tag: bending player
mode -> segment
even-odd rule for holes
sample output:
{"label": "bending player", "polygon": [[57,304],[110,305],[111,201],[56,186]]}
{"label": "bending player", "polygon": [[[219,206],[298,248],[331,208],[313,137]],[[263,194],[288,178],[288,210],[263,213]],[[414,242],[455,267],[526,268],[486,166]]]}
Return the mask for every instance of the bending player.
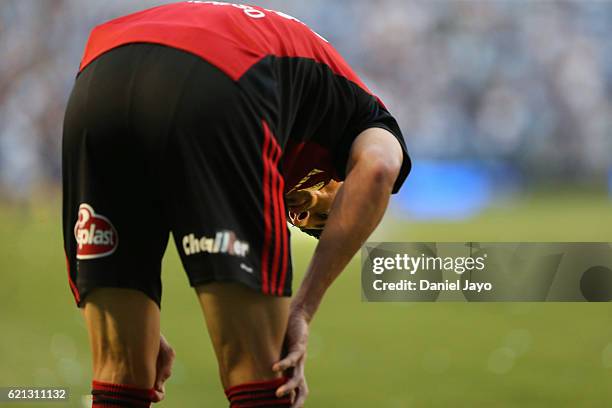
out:
{"label": "bending player", "polygon": [[[173,236],[182,262],[202,308],[219,365],[219,373],[231,407],[302,407],[308,392],[304,374],[308,328],[325,292],[383,217],[391,192],[398,191],[411,166],[403,139],[395,120],[327,41],[291,16],[254,6],[194,1],[165,5],[112,20],[95,28],[90,35],[66,112],[63,141],[64,235],[71,290],[87,321],[93,357],[93,407],[144,407],[163,398],[163,383],[169,375],[174,352],[160,335],[161,263],[170,232]],[[290,301],[292,274],[287,213],[295,224],[321,237],[300,288]]]}

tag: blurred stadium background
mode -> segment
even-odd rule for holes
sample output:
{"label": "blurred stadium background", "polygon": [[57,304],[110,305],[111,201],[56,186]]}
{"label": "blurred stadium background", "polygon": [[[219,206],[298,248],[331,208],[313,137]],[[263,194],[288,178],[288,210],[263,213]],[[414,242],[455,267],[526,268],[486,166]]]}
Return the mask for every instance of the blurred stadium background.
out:
{"label": "blurred stadium background", "polygon": [[[414,170],[372,240],[467,241],[612,241],[612,3],[607,1],[417,1],[395,0],[359,1],[261,1],[257,4],[294,14],[330,40],[398,117],[414,159]],[[356,259],[330,292],[313,326],[308,373],[312,392],[309,407],[605,407],[612,402],[612,314],[607,304],[361,304],[358,263]],[[86,333],[66,283],[60,226],[60,148],[63,111],[90,28],[107,19],[164,2],[159,1],[3,0],[0,5],[0,272],[0,385],[68,386],[72,391],[71,407],[85,407],[81,397],[88,393],[90,368]],[[163,330],[179,354],[163,407],[226,406],[201,315],[171,244],[164,268]],[[315,243],[294,230],[296,285]]]}

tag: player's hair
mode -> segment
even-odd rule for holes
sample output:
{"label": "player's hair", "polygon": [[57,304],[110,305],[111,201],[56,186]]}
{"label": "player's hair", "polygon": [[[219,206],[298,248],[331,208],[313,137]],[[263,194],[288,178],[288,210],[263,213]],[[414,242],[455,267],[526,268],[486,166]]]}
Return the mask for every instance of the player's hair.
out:
{"label": "player's hair", "polygon": [[314,229],[300,228],[301,231],[317,239],[319,239],[323,230],[321,229]]}

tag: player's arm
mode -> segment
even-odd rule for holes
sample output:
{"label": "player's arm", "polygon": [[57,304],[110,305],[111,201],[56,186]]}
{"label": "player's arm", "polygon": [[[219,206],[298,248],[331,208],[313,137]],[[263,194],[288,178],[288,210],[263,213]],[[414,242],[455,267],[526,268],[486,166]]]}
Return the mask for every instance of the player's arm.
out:
{"label": "player's arm", "polygon": [[403,152],[396,138],[386,130],[379,128],[370,128],[360,134],[352,144],[347,169],[347,176],[334,201],[324,230],[299,290],[292,304],[293,309],[302,311],[308,321],[312,319],[327,289],[346,266],[380,222],[385,212],[396,179],[401,168]]}
{"label": "player's arm", "polygon": [[293,366],[294,373],[291,379],[278,390],[277,394],[281,395],[298,390],[298,400],[295,406],[300,406],[307,393],[303,370],[309,324],[316,312],[327,289],[343,270],[382,219],[396,180],[402,166],[403,151],[397,139],[389,132],[381,128],[369,128],[361,133],[352,144],[347,165],[347,176],[334,201],[325,227],[301,285],[293,301],[287,333],[288,355],[273,367],[278,371],[284,371]]}

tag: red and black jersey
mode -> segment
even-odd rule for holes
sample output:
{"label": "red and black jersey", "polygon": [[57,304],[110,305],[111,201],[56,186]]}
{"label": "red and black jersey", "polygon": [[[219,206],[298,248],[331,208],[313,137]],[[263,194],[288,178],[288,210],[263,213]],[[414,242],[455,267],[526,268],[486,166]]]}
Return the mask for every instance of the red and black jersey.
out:
{"label": "red and black jersey", "polygon": [[242,87],[260,108],[262,117],[268,122],[283,152],[282,163],[286,191],[321,186],[332,178],[343,180],[351,143],[360,132],[370,127],[382,127],[394,134],[404,150],[404,162],[394,190],[398,190],[410,170],[410,162],[404,140],[396,121],[377,97],[373,95],[339,54],[327,41],[300,21],[283,13],[258,7],[210,1],[189,1],[156,7],[112,20],[96,27],[91,33],[80,67],[81,71],[100,55],[119,46],[132,43],[154,43],[172,47],[195,54],[217,67]]}

